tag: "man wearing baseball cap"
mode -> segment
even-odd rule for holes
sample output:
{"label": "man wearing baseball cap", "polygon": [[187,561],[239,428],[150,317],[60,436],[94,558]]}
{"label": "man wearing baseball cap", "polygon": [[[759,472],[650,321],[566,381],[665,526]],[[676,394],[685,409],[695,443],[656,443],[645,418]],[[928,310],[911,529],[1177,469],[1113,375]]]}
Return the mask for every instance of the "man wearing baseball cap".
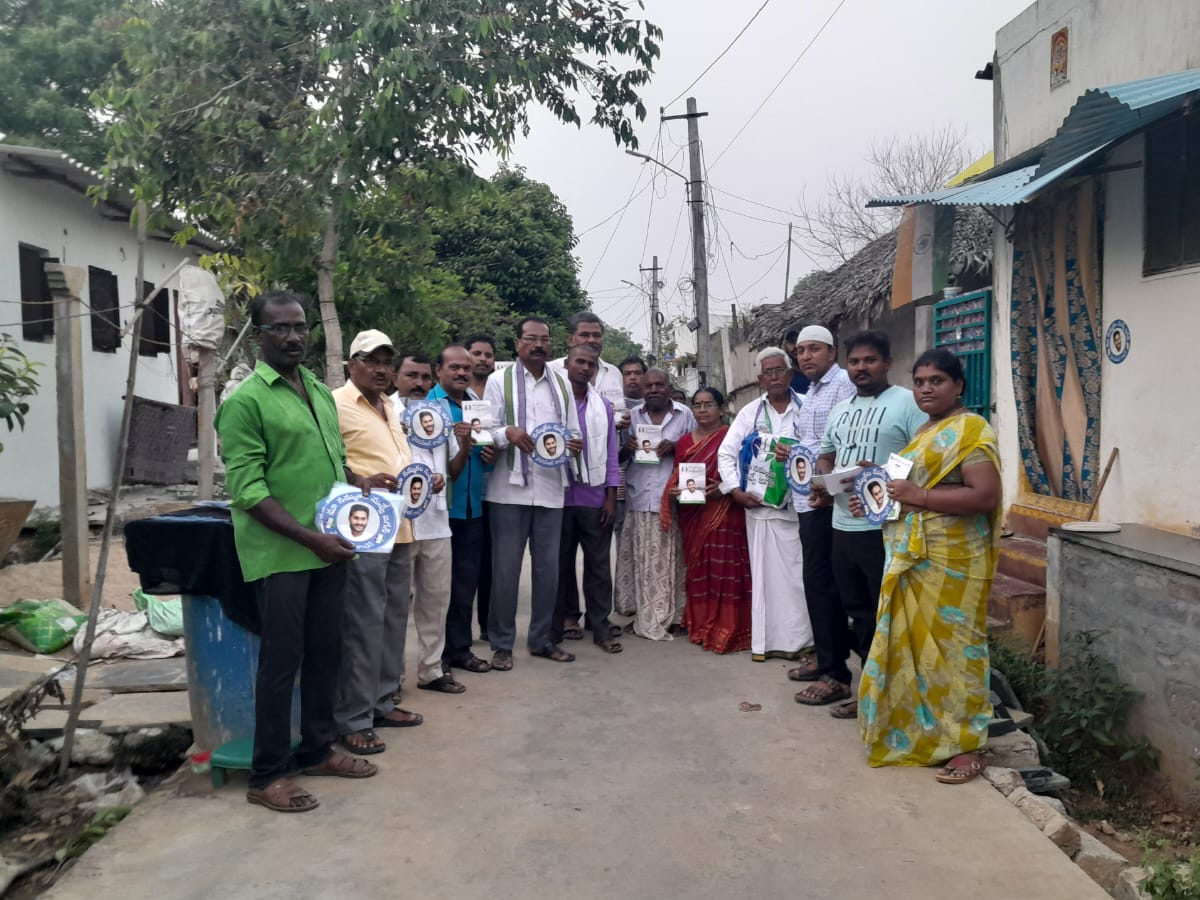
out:
{"label": "man wearing baseball cap", "polygon": [[[799,516],[799,531],[803,549],[803,579],[816,654],[788,672],[790,680],[814,682],[795,696],[798,703],[820,705],[848,699],[850,677],[845,665],[851,647],[847,616],[843,611],[831,564],[833,502],[828,494],[820,493],[807,496],[793,495],[793,505]],[[797,366],[810,383],[797,419],[797,440],[817,455],[831,410],[840,401],[855,394],[856,390],[845,371],[836,363],[837,351],[832,333],[821,325],[809,325],[796,334],[794,355]]]}
{"label": "man wearing baseball cap", "polygon": [[[382,752],[386,746],[374,728],[420,725],[423,717],[397,707],[392,699],[399,689],[403,674],[403,649],[411,596],[413,531],[408,521],[403,519],[393,546],[389,553],[360,553],[348,562],[343,637],[343,660],[335,716],[341,744],[352,753],[364,755]],[[391,385],[399,358],[388,336],[377,329],[360,332],[352,341],[347,366],[350,381],[333,392],[341,431],[351,466],[364,466],[371,471],[391,473],[390,490],[396,490],[396,475],[413,460],[409,444],[386,392]]]}

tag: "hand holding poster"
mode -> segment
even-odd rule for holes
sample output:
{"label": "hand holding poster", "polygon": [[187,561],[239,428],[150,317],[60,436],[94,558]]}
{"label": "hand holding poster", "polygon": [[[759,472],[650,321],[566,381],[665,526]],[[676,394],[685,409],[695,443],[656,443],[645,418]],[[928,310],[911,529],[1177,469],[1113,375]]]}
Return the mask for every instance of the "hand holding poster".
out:
{"label": "hand holding poster", "polygon": [[358,552],[391,552],[399,527],[399,518],[394,497],[386,492],[373,491],[365,497],[360,489],[346,484],[335,484],[328,496],[317,505],[316,528],[325,534],[336,534],[350,542]]}
{"label": "hand holding poster", "polygon": [[547,422],[536,427],[530,436],[534,444],[533,463],[543,467],[560,467],[568,461],[567,442],[572,436],[566,427],[556,422]]}
{"label": "hand holding poster", "polygon": [[701,505],[706,503],[706,466],[702,463],[680,463],[678,467],[679,503]]}
{"label": "hand holding poster", "polygon": [[436,401],[424,400],[409,400],[402,417],[402,422],[407,433],[410,443],[423,449],[434,449],[446,443],[452,428],[452,423],[444,407]]}
{"label": "hand holding poster", "polygon": [[421,463],[413,463],[404,468],[397,476],[399,502],[402,504],[403,516],[407,519],[415,519],[425,512],[433,496],[433,482],[435,473],[430,467]]}
{"label": "hand holding poster", "polygon": [[471,442],[475,445],[490,445],[494,443],[491,431],[493,426],[490,403],[486,401],[469,401],[462,402],[463,420],[471,426]]}
{"label": "hand holding poster", "polygon": [[898,504],[887,495],[887,484],[892,480],[885,468],[874,466],[863,469],[856,478],[854,482],[853,492],[865,510],[867,521],[878,526],[892,517],[893,510],[898,510]]}
{"label": "hand holding poster", "polygon": [[660,460],[657,451],[662,435],[662,425],[638,424],[635,429],[635,438],[637,445],[634,456],[634,462],[640,464],[658,464]]}

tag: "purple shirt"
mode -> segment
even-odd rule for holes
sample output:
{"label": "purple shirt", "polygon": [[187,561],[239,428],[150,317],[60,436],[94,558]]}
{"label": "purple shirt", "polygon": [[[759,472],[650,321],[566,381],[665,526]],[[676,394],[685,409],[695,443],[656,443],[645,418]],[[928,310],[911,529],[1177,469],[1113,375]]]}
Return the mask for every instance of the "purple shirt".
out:
{"label": "purple shirt", "polygon": [[[573,507],[601,508],[604,504],[607,487],[615,488],[620,485],[619,447],[612,406],[603,400],[608,426],[605,485],[599,486],[586,484],[578,481],[571,472],[569,482],[564,497],[564,506]],[[580,399],[575,398],[581,435],[585,450],[589,447],[589,436],[587,428],[586,413],[589,394]]]}

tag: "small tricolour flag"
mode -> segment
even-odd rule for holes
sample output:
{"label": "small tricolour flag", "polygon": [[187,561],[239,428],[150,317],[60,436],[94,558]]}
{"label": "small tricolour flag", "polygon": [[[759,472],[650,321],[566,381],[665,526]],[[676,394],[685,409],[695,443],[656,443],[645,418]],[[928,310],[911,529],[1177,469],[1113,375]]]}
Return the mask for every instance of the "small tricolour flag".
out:
{"label": "small tricolour flag", "polygon": [[892,308],[898,308],[914,301],[937,293],[946,287],[955,211],[954,207],[924,203],[910,205],[904,208],[897,234],[892,289]]}

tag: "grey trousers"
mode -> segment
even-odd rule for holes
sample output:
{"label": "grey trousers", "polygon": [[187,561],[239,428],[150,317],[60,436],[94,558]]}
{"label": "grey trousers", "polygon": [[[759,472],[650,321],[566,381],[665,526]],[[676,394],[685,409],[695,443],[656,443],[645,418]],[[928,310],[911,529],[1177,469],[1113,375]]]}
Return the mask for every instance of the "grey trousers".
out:
{"label": "grey trousers", "polygon": [[488,621],[488,634],[492,651],[512,651],[515,642],[519,584],[525,548],[528,542],[531,558],[531,612],[527,640],[527,647],[533,651],[545,650],[552,645],[551,627],[556,603],[562,514],[562,510],[531,506],[491,503],[489,507],[492,536],[492,590]]}
{"label": "grey trousers", "polygon": [[404,672],[403,652],[411,598],[411,544],[397,544],[390,553],[362,553],[347,563],[342,662],[335,712],[338,734],[345,734],[372,727],[374,717],[385,715],[394,708],[393,696],[400,688]]}

